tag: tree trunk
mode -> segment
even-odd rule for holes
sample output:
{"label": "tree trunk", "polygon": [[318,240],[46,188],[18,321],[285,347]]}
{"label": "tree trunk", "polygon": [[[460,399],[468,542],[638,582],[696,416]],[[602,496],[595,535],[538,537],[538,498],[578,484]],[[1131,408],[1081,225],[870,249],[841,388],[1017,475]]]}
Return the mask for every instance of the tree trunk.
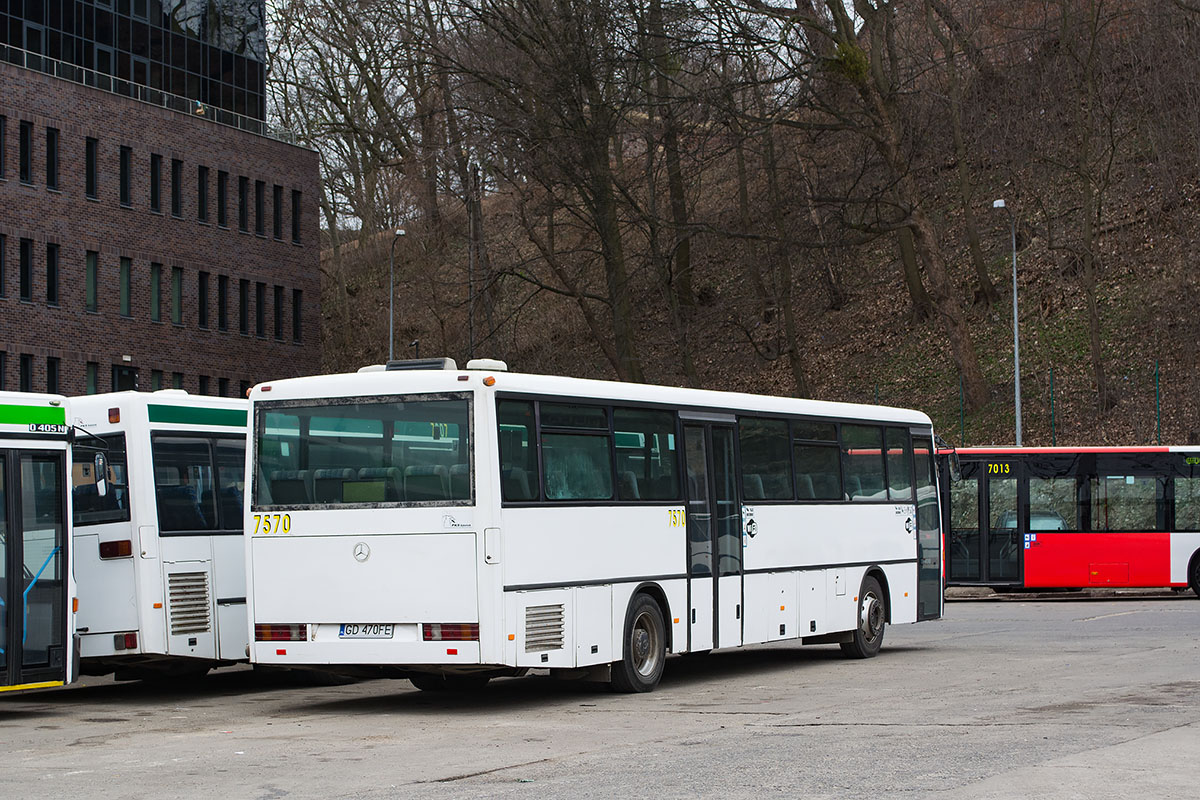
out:
{"label": "tree trunk", "polygon": [[905,282],[913,305],[913,319],[919,322],[932,318],[934,313],[934,304],[923,284],[919,268],[912,230],[906,226],[898,230],[899,246]]}

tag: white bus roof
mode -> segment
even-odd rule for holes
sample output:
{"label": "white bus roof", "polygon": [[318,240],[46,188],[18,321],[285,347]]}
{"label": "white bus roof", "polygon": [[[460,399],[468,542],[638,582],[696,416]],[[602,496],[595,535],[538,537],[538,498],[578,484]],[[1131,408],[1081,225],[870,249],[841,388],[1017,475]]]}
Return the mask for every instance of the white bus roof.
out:
{"label": "white bus roof", "polygon": [[116,408],[127,414],[137,413],[153,425],[166,424],[197,426],[245,427],[248,401],[242,399],[190,394],[181,390],[163,390],[152,392],[125,391],[81,396],[70,399],[72,416],[80,421],[95,422],[98,416],[100,422],[108,422],[108,409]]}
{"label": "white bus roof", "polygon": [[717,411],[744,411],[761,413],[856,419],[926,426],[932,425],[930,418],[922,412],[907,409],[710,390],[565,377],[481,370],[442,370],[433,369],[360,372],[286,379],[259,384],[252,389],[251,398],[255,402],[340,397],[375,397],[399,394],[462,391],[479,388],[484,377],[494,379],[493,390],[504,393],[558,396],[640,404],[659,404],[674,408]]}

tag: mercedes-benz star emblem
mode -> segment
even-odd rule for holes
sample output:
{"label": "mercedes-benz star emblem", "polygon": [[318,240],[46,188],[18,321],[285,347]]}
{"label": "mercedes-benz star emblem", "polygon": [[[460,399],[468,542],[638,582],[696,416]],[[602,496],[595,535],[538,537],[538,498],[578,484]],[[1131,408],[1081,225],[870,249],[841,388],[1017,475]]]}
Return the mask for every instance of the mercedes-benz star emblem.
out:
{"label": "mercedes-benz star emblem", "polygon": [[370,556],[370,548],[365,542],[360,542],[355,545],[353,553],[355,559],[359,562],[365,562]]}

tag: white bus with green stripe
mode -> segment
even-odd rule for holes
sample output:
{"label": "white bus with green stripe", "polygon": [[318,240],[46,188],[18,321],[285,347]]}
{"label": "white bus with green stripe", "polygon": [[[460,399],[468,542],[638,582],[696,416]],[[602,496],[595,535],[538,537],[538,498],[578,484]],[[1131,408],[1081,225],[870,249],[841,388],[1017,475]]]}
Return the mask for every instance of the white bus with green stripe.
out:
{"label": "white bus with green stripe", "polygon": [[[77,621],[84,674],[117,673],[118,679],[201,674],[213,666],[246,659],[248,647],[242,509],[247,402],[243,400],[191,395],[177,389],[149,393],[123,392],[72,398],[71,415],[76,431],[72,476],[74,505],[73,532],[80,603]],[[97,453],[104,453],[108,468],[108,491],[99,493],[92,464]]]}
{"label": "white bus with green stripe", "polygon": [[70,544],[66,525],[71,509],[66,470],[70,448],[66,398],[56,395],[0,392],[0,692],[65,685],[76,677],[78,664],[72,646],[74,585],[72,577]]}

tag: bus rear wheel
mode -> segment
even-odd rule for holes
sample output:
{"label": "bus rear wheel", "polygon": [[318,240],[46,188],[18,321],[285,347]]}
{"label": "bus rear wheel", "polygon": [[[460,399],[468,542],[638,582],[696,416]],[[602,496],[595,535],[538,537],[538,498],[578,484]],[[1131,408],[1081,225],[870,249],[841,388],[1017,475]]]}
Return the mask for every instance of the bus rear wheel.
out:
{"label": "bus rear wheel", "polygon": [[666,630],[662,612],[657,602],[645,594],[637,594],[631,601],[625,620],[622,659],[612,664],[611,685],[616,692],[634,693],[652,691],[660,681],[666,658]]}
{"label": "bus rear wheel", "polygon": [[1200,550],[1193,555],[1189,566],[1188,575],[1189,586],[1196,595],[1200,598]]}
{"label": "bus rear wheel", "polygon": [[874,657],[880,651],[884,637],[887,615],[886,603],[881,586],[876,578],[869,576],[864,579],[859,593],[858,614],[858,624],[853,633],[851,641],[841,643],[840,647],[845,655],[852,658],[862,659]]}

